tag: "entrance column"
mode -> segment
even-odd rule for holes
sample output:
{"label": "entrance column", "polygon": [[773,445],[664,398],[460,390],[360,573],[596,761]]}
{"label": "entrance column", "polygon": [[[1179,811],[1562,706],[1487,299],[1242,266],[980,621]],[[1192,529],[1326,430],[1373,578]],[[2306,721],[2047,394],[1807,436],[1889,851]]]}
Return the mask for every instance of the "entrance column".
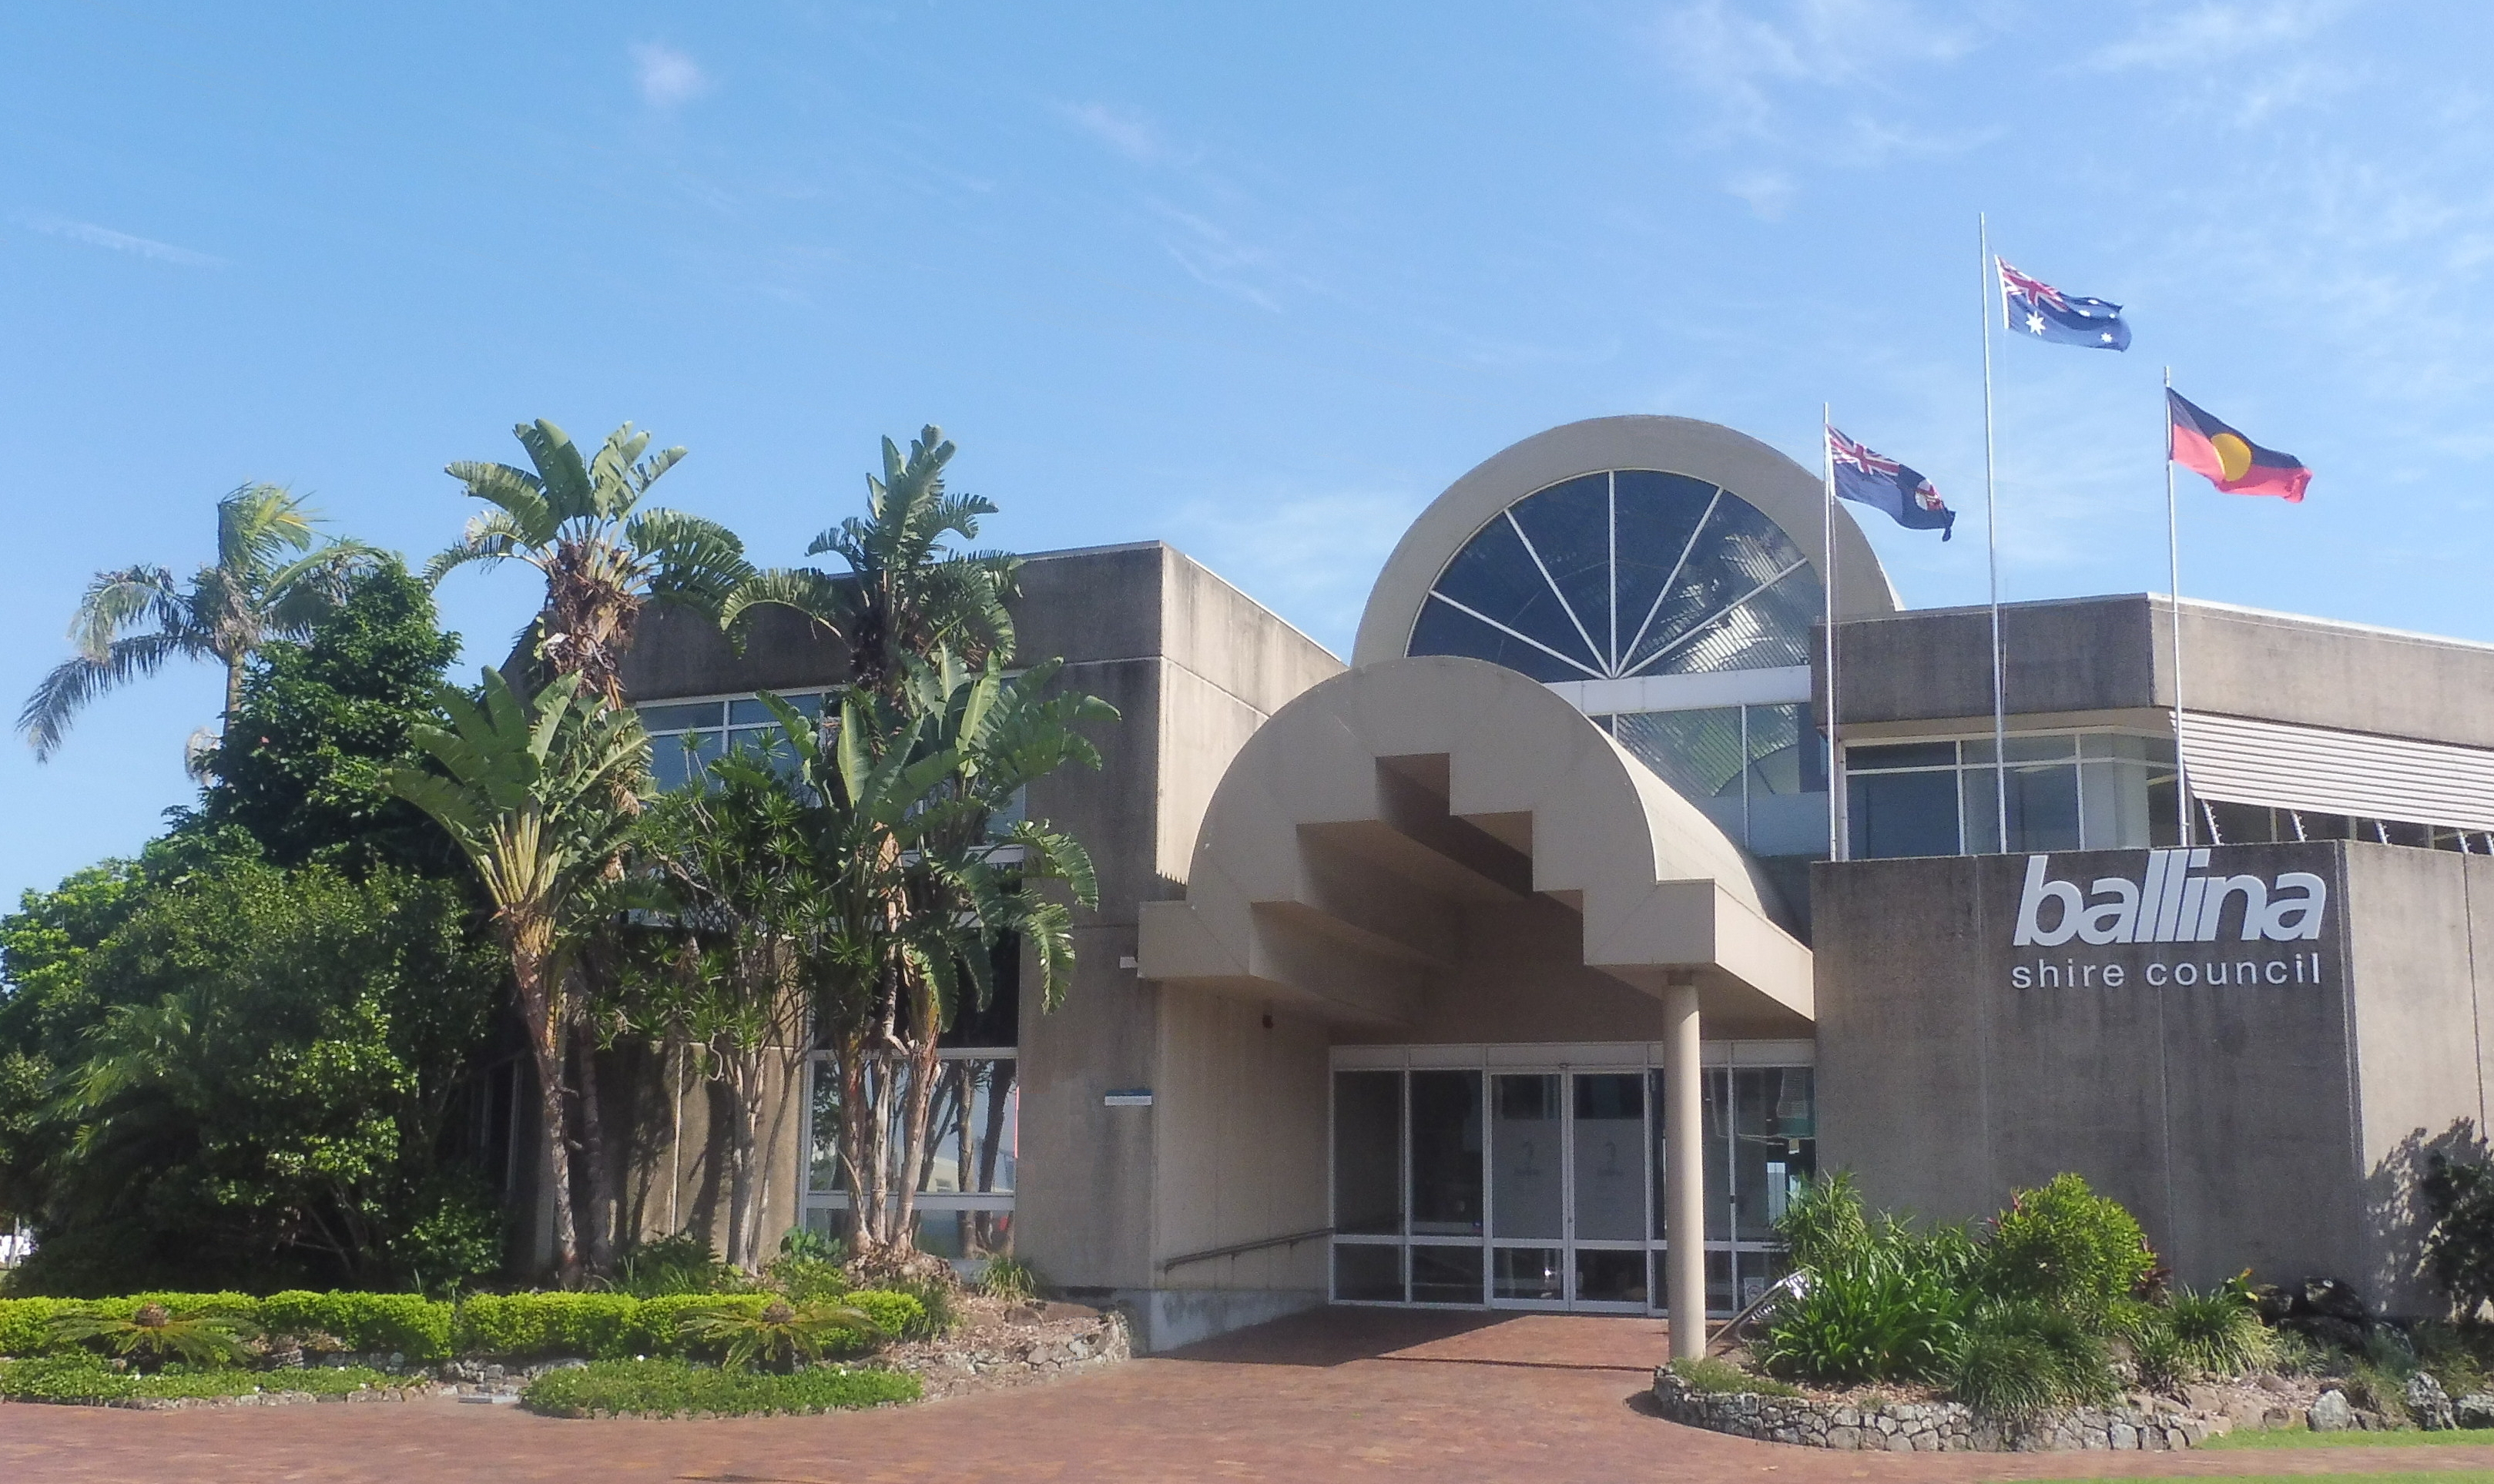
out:
{"label": "entrance column", "polygon": [[1701,1082],[1699,996],[1692,974],[1679,970],[1664,986],[1665,1033],[1665,1203],[1670,1348],[1673,1359],[1699,1357],[1706,1345],[1705,1256],[1703,1223],[1703,1113]]}

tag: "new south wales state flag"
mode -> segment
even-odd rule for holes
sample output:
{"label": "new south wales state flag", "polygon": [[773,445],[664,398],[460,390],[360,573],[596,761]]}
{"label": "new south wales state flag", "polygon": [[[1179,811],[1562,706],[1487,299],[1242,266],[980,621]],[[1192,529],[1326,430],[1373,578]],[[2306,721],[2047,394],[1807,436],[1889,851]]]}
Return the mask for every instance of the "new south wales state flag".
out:
{"label": "new south wales state flag", "polygon": [[2168,388],[2171,459],[2209,479],[2221,492],[2280,498],[2290,502],[2301,502],[2313,471],[2296,457],[2256,445],[2235,429]]}

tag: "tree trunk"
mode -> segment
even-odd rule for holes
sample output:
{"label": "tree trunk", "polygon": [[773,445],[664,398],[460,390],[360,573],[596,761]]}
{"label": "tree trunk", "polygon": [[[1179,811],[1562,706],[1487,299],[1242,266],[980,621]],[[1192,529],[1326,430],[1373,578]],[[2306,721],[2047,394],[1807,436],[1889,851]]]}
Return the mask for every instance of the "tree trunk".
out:
{"label": "tree trunk", "polygon": [[563,1286],[574,1287],[580,1278],[579,1254],[571,1191],[571,1172],[563,1092],[565,1019],[555,1003],[557,987],[550,980],[551,956],[545,944],[552,931],[541,924],[502,924],[511,953],[515,984],[537,1075],[542,1132],[546,1148],[554,1221],[555,1259]]}
{"label": "tree trunk", "polygon": [[574,1052],[579,1070],[578,1098],[583,1158],[586,1163],[589,1207],[585,1224],[590,1271],[603,1275],[612,1269],[615,1257],[619,1204],[615,1199],[613,1172],[606,1158],[601,1105],[595,1059],[597,1052],[596,1040],[584,1019],[574,1037]]}
{"label": "tree trunk", "polygon": [[721,1054],[715,1046],[725,1080],[729,1105],[729,1203],[726,1253],[728,1260],[746,1272],[755,1271],[751,1250],[759,1214],[754,1211],[754,1149],[755,1116],[751,1056],[732,1046]]}
{"label": "tree trunk", "polygon": [[926,1162],[929,1104],[935,1089],[940,1031],[940,1007],[931,984],[913,984],[913,1014],[906,1046],[908,1077],[902,1135],[901,1178],[893,1228],[895,1245],[909,1245],[914,1239],[915,1199],[921,1167]]}

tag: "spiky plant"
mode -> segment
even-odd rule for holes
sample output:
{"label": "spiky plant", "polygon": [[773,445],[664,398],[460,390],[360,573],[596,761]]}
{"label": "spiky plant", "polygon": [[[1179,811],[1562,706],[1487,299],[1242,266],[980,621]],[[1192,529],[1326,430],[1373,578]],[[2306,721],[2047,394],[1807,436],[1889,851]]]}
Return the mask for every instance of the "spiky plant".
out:
{"label": "spiky plant", "polygon": [[247,1317],[225,1310],[204,1309],[176,1312],[153,1300],[137,1305],[126,1318],[83,1308],[53,1316],[49,1327],[54,1339],[72,1342],[100,1342],[108,1352],[133,1362],[140,1370],[155,1370],[170,1359],[212,1365],[232,1364],[244,1356],[244,1342],[255,1331]]}
{"label": "spiky plant", "polygon": [[686,1311],[680,1322],[680,1333],[687,1343],[720,1349],[724,1366],[735,1371],[758,1367],[787,1373],[800,1363],[819,1361],[830,1351],[880,1337],[880,1329],[864,1310],[832,1303],[796,1304],[775,1296],[757,1309],[747,1305],[718,1304]]}

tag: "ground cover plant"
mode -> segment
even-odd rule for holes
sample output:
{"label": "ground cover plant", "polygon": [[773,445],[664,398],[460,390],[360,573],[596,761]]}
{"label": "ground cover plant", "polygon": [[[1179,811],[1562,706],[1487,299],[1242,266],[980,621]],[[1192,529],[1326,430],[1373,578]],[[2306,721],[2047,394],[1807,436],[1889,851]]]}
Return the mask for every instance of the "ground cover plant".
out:
{"label": "ground cover plant", "polygon": [[276,1392],[330,1397],[415,1385],[417,1378],[392,1375],[365,1367],[327,1367],[256,1371],[228,1366],[203,1367],[175,1365],[154,1375],[114,1369],[100,1357],[83,1352],[0,1362],[0,1397],[13,1401],[92,1405],[119,1401],[219,1399]]}
{"label": "ground cover plant", "polygon": [[2314,1432],[2302,1427],[2265,1429],[2239,1429],[2208,1439],[2202,1447],[2224,1450],[2278,1448],[2292,1449],[2395,1446],[2494,1445],[2494,1429],[2469,1429]]}
{"label": "ground cover plant", "polygon": [[784,1374],[707,1367],[676,1359],[605,1361],[549,1372],[532,1380],[523,1392],[523,1404],[532,1410],[560,1417],[715,1415],[732,1416],[773,1413],[810,1413],[918,1400],[922,1390],[917,1377],[886,1370],[811,1367]]}
{"label": "ground cover plant", "polygon": [[[676,1293],[643,1299],[622,1292],[542,1292],[472,1295],[456,1303],[410,1294],[284,1292],[263,1297],[235,1293],[157,1293],[97,1300],[0,1299],[0,1358],[112,1354],[123,1337],[173,1359],[186,1358],[167,1338],[211,1327],[233,1342],[205,1342],[196,1360],[214,1350],[243,1364],[293,1348],[321,1353],[394,1356],[403,1363],[427,1364],[456,1357],[523,1360],[557,1358],[622,1359],[642,1356],[720,1357],[740,1319],[755,1322],[773,1303],[837,1319],[818,1325],[823,1355],[860,1355],[885,1340],[928,1336],[939,1327],[918,1295],[884,1289],[843,1289],[836,1300],[787,1300],[773,1292]],[[707,1321],[687,1334],[688,1319]]]}
{"label": "ground cover plant", "polygon": [[1932,1386],[1989,1415],[2017,1419],[2056,1408],[2111,1404],[2130,1381],[2168,1391],[2205,1376],[2238,1374],[2272,1360],[2276,1349],[2243,1280],[2206,1293],[2161,1289],[2157,1260],[2131,1214],[2071,1173],[2014,1195],[2008,1208],[1978,1227],[1917,1225],[1866,1210],[1849,1176],[1824,1176],[1794,1197],[1779,1227],[1807,1281],[1777,1305],[1751,1353],[1768,1377],[1823,1385],[1909,1382]]}

